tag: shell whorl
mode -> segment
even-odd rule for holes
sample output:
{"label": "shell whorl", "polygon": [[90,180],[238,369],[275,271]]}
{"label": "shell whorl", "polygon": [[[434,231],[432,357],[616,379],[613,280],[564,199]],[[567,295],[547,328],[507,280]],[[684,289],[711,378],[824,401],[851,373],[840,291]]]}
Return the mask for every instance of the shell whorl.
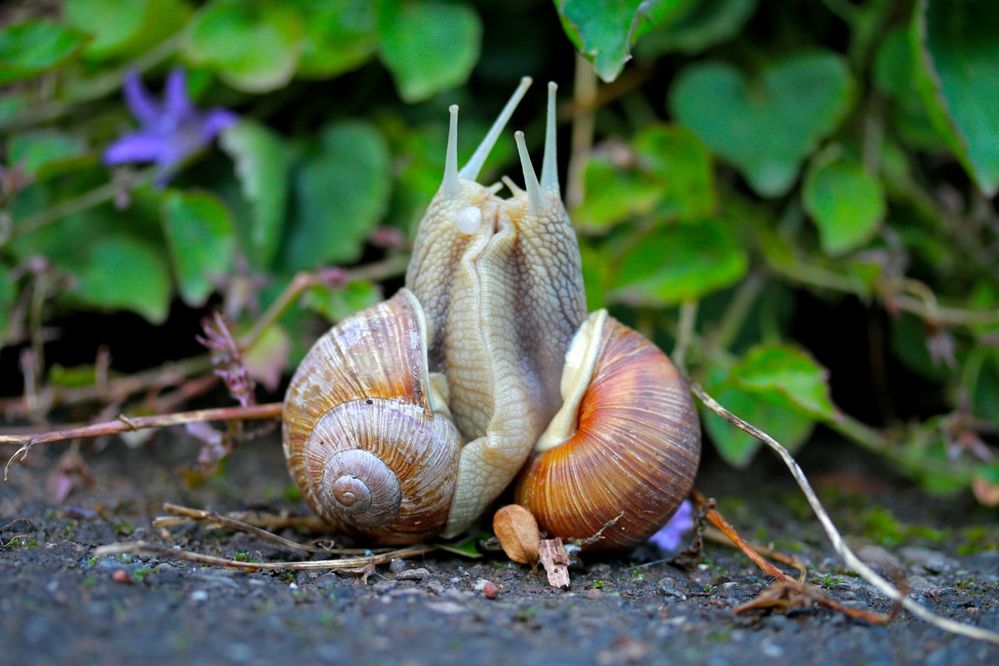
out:
{"label": "shell whorl", "polygon": [[[664,353],[635,331],[608,317],[595,334],[601,336],[593,348],[592,376],[580,377],[581,382],[589,380],[573,415],[573,432],[562,442],[533,454],[518,478],[514,497],[534,514],[542,529],[557,537],[587,539],[605,528],[600,540],[592,544],[591,549],[623,549],[639,545],[667,521],[692,488],[700,453],[700,434],[697,415],[686,385]],[[588,322],[602,313],[595,313]]]}
{"label": "shell whorl", "polygon": [[286,395],[283,438],[289,469],[310,507],[338,530],[367,537],[386,544],[413,543],[441,531],[447,519],[455,487],[460,435],[448,419],[433,410],[426,358],[426,327],[419,302],[405,289],[391,299],[348,318],[317,341],[297,370]]}

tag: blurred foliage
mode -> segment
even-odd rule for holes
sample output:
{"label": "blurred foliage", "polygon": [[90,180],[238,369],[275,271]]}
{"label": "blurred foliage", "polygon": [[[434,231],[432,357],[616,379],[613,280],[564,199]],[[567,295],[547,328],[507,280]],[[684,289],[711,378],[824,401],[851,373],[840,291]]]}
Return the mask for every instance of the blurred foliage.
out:
{"label": "blurred foliage", "polygon": [[[826,0],[805,6],[766,0],[544,1],[348,0],[69,0],[8,3],[0,30],[0,348],[18,357],[36,393],[72,374],[84,384],[98,381],[96,368],[70,369],[44,356],[47,322],[86,312],[129,311],[160,325],[178,308],[222,308],[243,335],[302,270],[321,276],[277,322],[251,334],[247,363],[259,381],[273,388],[326,324],[372,304],[397,285],[414,227],[441,180],[448,103],[462,104],[460,159],[466,158],[521,74],[562,82],[563,117],[581,131],[561,145],[574,162],[566,182],[580,239],[590,307],[606,306],[666,347],[678,343],[686,369],[725,405],[795,448],[805,443],[819,424],[876,451],[934,491],[972,488],[983,503],[999,496],[999,269],[999,104],[999,6],[989,0]],[[835,319],[838,306],[852,302],[871,334],[858,358],[837,357],[828,369],[795,336],[806,304],[819,302],[827,319],[805,326],[835,340],[852,323]],[[140,149],[148,131],[179,167],[156,182],[151,167],[105,167],[104,150],[125,135]],[[758,443],[711,414],[705,414],[705,431],[722,457],[737,466],[749,462]],[[502,140],[486,166],[487,179],[516,172],[511,141]],[[515,119],[539,142],[542,99],[533,92]],[[174,79],[184,88],[142,102],[126,82],[132,72],[154,90]],[[213,142],[209,121],[213,106],[239,115]],[[863,422],[835,404],[853,393],[870,402]],[[888,370],[909,380],[891,385]],[[896,401],[917,406],[900,414]]]}

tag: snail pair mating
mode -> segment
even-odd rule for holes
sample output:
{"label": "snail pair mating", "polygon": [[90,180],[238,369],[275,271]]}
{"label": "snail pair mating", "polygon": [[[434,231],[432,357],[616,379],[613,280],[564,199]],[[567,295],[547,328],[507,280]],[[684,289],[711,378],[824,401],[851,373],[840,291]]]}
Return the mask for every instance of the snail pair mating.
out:
{"label": "snail pair mating", "polygon": [[[462,533],[515,480],[514,500],[534,513],[541,528],[553,536],[586,539],[608,526],[594,547],[619,550],[640,544],[667,521],[691,488],[700,453],[699,423],[687,387],[666,356],[649,341],[601,311],[587,315],[577,240],[561,199],[556,169],[555,84],[549,83],[543,167],[538,181],[521,132],[515,133],[526,189],[509,181],[486,187],[475,182],[486,158],[531,82],[525,78],[464,168],[457,168],[457,106],[452,106],[443,181],[420,224],[403,289],[387,301],[344,320],[319,339],[296,371],[285,398],[283,442],[290,472],[310,507],[337,530],[387,545],[414,543],[438,535],[449,537]],[[507,200],[497,196],[504,183],[512,194]]]}

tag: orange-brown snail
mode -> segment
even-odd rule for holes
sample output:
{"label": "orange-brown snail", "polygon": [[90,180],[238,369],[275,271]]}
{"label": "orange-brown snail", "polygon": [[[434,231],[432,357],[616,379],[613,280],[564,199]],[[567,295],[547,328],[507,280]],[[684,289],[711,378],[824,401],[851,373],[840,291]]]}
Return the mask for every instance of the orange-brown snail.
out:
{"label": "orange-brown snail", "polygon": [[518,475],[516,498],[536,515],[542,529],[556,536],[587,538],[609,524],[598,547],[623,548],[642,542],[668,519],[692,485],[700,450],[699,424],[687,388],[668,360],[651,342],[599,311],[587,317],[577,240],[560,198],[555,155],[555,85],[549,84],[547,127],[541,180],[536,179],[521,131],[515,133],[526,185],[522,190],[504,177],[512,197],[497,197],[501,185],[485,187],[474,180],[531,80],[525,78],[465,168],[457,168],[457,107],[452,105],[444,178],[419,227],[404,289],[387,301],[342,321],[315,344],[292,379],[284,405],[284,446],[290,470],[309,505],[336,529],[387,544],[411,543],[440,534],[451,537],[467,529]]}

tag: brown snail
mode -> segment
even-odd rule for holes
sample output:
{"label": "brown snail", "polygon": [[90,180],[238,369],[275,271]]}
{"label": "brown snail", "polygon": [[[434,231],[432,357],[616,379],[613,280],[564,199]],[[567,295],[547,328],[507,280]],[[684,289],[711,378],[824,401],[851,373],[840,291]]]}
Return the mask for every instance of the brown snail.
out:
{"label": "brown snail", "polygon": [[310,507],[339,530],[387,544],[411,543],[440,534],[446,537],[465,531],[516,477],[516,499],[534,513],[543,531],[567,538],[586,538],[608,526],[596,548],[627,548],[643,541],[669,518],[691,488],[700,452],[700,430],[688,389],[665,355],[650,342],[600,311],[587,317],[577,241],[560,197],[555,158],[555,84],[549,84],[547,126],[541,179],[535,175],[521,131],[515,135],[526,182],[523,190],[504,177],[511,198],[496,196],[502,185],[482,186],[474,179],[531,81],[525,78],[469,161],[459,172],[457,165],[457,107],[452,105],[444,178],[419,227],[404,289],[387,301],[344,320],[317,341],[292,378],[284,404],[284,447],[291,473]]}

